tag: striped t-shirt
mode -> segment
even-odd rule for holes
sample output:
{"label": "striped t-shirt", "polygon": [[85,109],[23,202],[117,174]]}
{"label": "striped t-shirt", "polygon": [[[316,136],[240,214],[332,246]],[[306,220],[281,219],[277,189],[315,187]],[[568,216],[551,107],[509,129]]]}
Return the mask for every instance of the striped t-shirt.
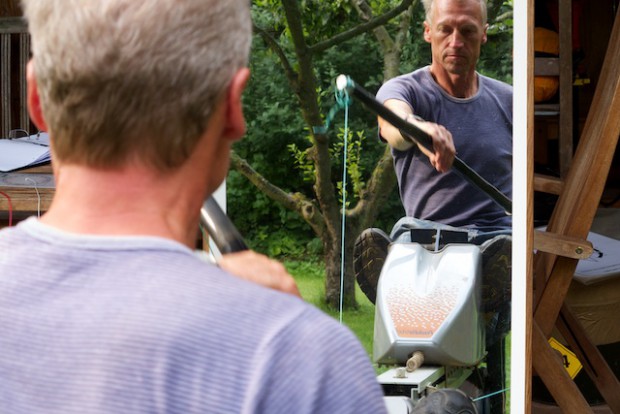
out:
{"label": "striped t-shirt", "polygon": [[189,249],[173,241],[154,237],[85,236],[62,232],[31,218],[13,228],[0,231],[0,411],[13,414],[64,413],[380,413],[385,411],[381,391],[366,353],[352,334],[329,317],[297,298],[238,279],[201,260]]}

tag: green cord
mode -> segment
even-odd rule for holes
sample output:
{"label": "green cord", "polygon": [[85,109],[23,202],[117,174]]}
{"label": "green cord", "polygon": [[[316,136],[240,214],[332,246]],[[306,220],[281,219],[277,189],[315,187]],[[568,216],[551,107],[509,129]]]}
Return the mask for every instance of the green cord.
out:
{"label": "green cord", "polygon": [[317,134],[326,134],[335,116],[340,109],[347,108],[351,105],[351,100],[346,90],[347,89],[341,90],[335,89],[334,93],[336,102],[331,108],[327,115],[325,125],[321,126],[313,126],[313,132]]}
{"label": "green cord", "polygon": [[334,92],[336,104],[332,106],[326,118],[325,126],[314,126],[312,131],[316,134],[326,134],[335,116],[339,110],[344,108],[345,112],[344,139],[343,159],[342,198],[342,218],[341,241],[340,297],[339,306],[339,320],[342,325],[343,321],[344,268],[345,260],[345,230],[346,208],[346,190],[347,168],[348,146],[348,107],[352,104],[346,88],[341,90],[336,88]]}
{"label": "green cord", "polygon": [[495,392],[478,397],[471,400],[474,402],[484,399],[489,398],[492,396],[502,393],[506,392],[506,391],[510,390],[510,388],[506,388]]}

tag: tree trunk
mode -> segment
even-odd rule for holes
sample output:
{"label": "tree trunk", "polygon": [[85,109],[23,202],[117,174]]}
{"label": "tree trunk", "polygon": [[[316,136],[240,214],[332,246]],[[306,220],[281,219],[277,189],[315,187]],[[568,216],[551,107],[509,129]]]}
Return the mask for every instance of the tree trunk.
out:
{"label": "tree trunk", "polygon": [[323,124],[317,91],[318,85],[313,64],[313,55],[364,32],[376,29],[375,34],[383,45],[384,54],[394,54],[387,57],[385,74],[394,74],[398,69],[401,46],[400,36],[395,43],[390,40],[386,30],[379,26],[405,11],[406,16],[401,22],[400,32],[406,33],[411,7],[418,0],[402,0],[401,4],[378,18],[372,19],[370,7],[366,4],[359,8],[360,12],[366,13],[363,24],[317,44],[308,45],[301,17],[300,5],[297,0],[281,0],[294,50],[295,62],[289,61],[285,52],[267,30],[255,27],[256,31],[279,58],[285,74],[291,87],[298,99],[303,117],[311,132],[312,147],[308,152],[308,157],[313,160],[315,181],[314,190],[316,199],[312,201],[300,195],[286,194],[270,185],[255,172],[233,157],[233,164],[236,168],[243,167],[241,172],[273,199],[302,215],[322,241],[324,250],[326,276],[325,287],[327,305],[335,309],[340,305],[341,293],[343,305],[348,308],[358,307],[355,297],[355,280],[353,266],[353,248],[356,238],[362,230],[372,224],[376,218],[381,204],[390,193],[395,183],[391,157],[387,149],[374,170],[367,189],[355,207],[347,212],[344,246],[344,273],[341,269],[342,222],[340,201],[336,198],[336,189],[332,179],[333,172],[330,151],[330,134],[315,132],[312,127]]}
{"label": "tree trunk", "polygon": [[326,271],[325,290],[325,296],[326,304],[333,309],[337,309],[340,305],[340,298],[341,290],[343,293],[343,307],[349,309],[358,307],[355,295],[355,281],[353,265],[353,247],[355,241],[353,237],[347,237],[360,232],[347,231],[345,237],[345,260],[344,273],[341,272],[341,244],[340,237],[337,242],[333,243],[331,249],[325,248],[325,266]]}

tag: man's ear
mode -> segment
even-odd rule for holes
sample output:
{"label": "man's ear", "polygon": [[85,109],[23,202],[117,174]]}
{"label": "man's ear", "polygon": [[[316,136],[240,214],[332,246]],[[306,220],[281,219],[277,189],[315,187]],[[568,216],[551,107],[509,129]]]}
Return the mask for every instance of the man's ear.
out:
{"label": "man's ear", "polygon": [[425,20],[424,23],[424,31],[423,35],[425,40],[427,43],[431,43],[431,29],[429,25]]}
{"label": "man's ear", "polygon": [[30,116],[32,121],[39,131],[47,131],[47,125],[44,119],[41,109],[37,83],[33,60],[29,60],[27,67],[27,103]]}
{"label": "man's ear", "polygon": [[242,104],[242,95],[250,75],[250,72],[248,68],[242,68],[236,72],[228,88],[226,100],[226,122],[222,136],[234,140],[240,139],[245,134],[246,130],[245,117],[244,119]]}
{"label": "man's ear", "polygon": [[483,28],[483,35],[482,39],[481,44],[485,44],[487,41],[487,30],[489,26],[488,24],[485,24]]}

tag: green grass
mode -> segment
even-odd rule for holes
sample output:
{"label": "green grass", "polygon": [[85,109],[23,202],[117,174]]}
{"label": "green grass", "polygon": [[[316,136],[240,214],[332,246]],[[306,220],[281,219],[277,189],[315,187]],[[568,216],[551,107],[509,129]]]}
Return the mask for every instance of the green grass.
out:
{"label": "green grass", "polygon": [[[294,277],[297,283],[303,299],[340,321],[340,316],[338,310],[329,309],[326,305],[324,300],[325,294],[325,275],[323,262],[307,262],[290,261],[285,263],[286,267]],[[349,327],[356,335],[370,356],[372,352],[372,346],[374,323],[374,317],[375,307],[366,297],[356,284],[356,298],[358,305],[358,310],[344,310],[342,318],[343,324]]]}
{"label": "green grass", "polygon": [[[286,261],[285,265],[297,282],[301,295],[305,300],[340,321],[339,311],[327,308],[324,299],[325,288],[324,284],[325,278],[324,266],[322,262],[316,261]],[[372,360],[372,350],[375,306],[371,303],[356,284],[356,299],[359,306],[357,310],[344,310],[342,318],[343,323],[352,330],[368,353]],[[507,387],[510,387],[510,351],[511,337],[509,334],[506,341],[506,354],[507,358],[506,365]],[[510,395],[508,391],[506,401],[506,413],[509,413]],[[374,364],[377,374],[384,371],[389,367],[379,367]]]}

